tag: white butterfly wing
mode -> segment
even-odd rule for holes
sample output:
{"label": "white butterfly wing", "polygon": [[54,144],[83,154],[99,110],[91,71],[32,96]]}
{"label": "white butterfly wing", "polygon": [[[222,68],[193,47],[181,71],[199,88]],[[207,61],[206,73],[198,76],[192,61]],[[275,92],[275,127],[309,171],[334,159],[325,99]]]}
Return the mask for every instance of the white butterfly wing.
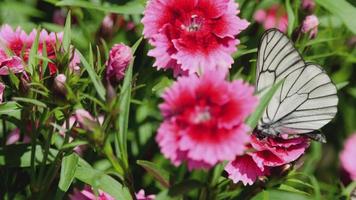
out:
{"label": "white butterfly wing", "polygon": [[280,133],[293,134],[299,134],[308,133],[321,128],[333,119],[337,111],[338,98],[336,94],[336,87],[331,81],[328,75],[317,65],[305,63],[291,41],[281,32],[273,29],[266,32],[263,37],[260,45],[257,64],[256,79],[257,91],[260,91],[284,79],[283,83],[272,98],[264,113],[263,117],[259,123],[259,127],[263,129],[269,134],[276,134]]}

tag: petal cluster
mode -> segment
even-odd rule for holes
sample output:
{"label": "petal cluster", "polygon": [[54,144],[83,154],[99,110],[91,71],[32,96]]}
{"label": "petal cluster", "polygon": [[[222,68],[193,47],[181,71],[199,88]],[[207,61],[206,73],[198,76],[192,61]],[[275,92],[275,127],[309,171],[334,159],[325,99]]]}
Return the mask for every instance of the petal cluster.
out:
{"label": "petal cluster", "polygon": [[240,42],[235,38],[242,30],[246,29],[249,23],[245,20],[240,19],[237,15],[239,12],[237,5],[233,0],[150,0],[144,12],[144,16],[142,20],[144,27],[143,34],[154,48],[149,51],[148,55],[156,58],[154,65],[159,69],[172,69],[176,75],[181,74],[190,74],[219,68],[228,69],[233,62],[231,54],[236,51],[236,46]]}
{"label": "petal cluster", "polygon": [[226,167],[225,166],[225,171],[229,174],[229,178],[235,183],[242,181],[244,185],[252,185],[256,181],[258,177],[269,175],[270,169],[273,167],[278,167],[289,163],[294,161],[304,154],[309,145],[309,139],[303,136],[295,138],[284,139],[282,138],[272,138],[268,137],[263,139],[259,139],[255,134],[251,135],[250,146],[249,144],[250,150],[245,155],[239,156],[233,161],[228,163]]}
{"label": "petal cluster", "polygon": [[218,71],[208,71],[199,78],[195,75],[191,75],[186,77],[181,77],[168,89],[164,92],[163,96],[164,102],[160,105],[160,109],[163,116],[164,120],[159,128],[156,138],[163,154],[172,161],[173,164],[178,165],[185,161],[190,169],[197,168],[208,168],[224,160],[232,160],[238,155],[242,155],[245,149],[245,145],[249,140],[248,132],[249,128],[244,122],[246,118],[253,110],[257,103],[257,98],[253,96],[254,88],[238,80],[231,82],[225,81],[225,73]]}
{"label": "petal cluster", "polygon": [[356,160],[356,134],[353,134],[352,136],[347,139],[344,145],[344,149],[342,151],[340,155],[340,160],[342,168],[347,172],[352,180],[356,180],[356,164],[355,166]]}

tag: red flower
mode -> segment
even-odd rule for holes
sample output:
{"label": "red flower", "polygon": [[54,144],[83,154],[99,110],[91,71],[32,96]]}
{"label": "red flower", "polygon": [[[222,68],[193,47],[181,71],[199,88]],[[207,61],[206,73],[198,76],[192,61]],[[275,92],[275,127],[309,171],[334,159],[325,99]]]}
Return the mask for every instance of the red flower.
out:
{"label": "red flower", "polygon": [[237,155],[241,155],[245,149],[245,145],[249,139],[247,133],[249,129],[244,123],[245,119],[253,110],[257,102],[257,98],[253,96],[254,89],[240,81],[229,82],[224,79],[225,75],[221,72],[208,71],[200,78],[194,75],[179,78],[177,82],[163,94],[164,103],[160,105],[164,120],[159,129],[156,139],[160,147],[163,154],[173,162],[173,164],[178,165],[183,161],[187,161],[190,169],[195,168],[208,168],[224,160],[233,160]]}
{"label": "red flower", "polygon": [[194,73],[219,68],[228,69],[233,62],[231,54],[236,51],[236,46],[240,42],[234,37],[248,27],[248,22],[236,16],[239,12],[237,8],[237,4],[232,0],[150,0],[144,13],[144,17],[142,21],[144,28],[143,34],[155,48],[148,53],[157,59],[154,65],[160,69],[166,69],[170,68],[174,70],[175,74],[184,73]]}

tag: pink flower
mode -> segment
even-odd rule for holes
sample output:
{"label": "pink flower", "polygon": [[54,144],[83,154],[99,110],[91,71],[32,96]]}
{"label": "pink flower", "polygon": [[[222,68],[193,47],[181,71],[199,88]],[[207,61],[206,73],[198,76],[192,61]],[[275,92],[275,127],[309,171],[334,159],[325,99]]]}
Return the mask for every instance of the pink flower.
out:
{"label": "pink flower", "polygon": [[[19,26],[15,31],[8,25],[3,25],[0,29],[0,75],[7,75],[10,69],[13,73],[20,73],[24,71],[23,63],[28,62],[28,58],[30,50],[36,38],[37,32],[36,28],[30,34],[26,34]],[[46,54],[49,59],[54,60],[56,59],[56,52],[57,42],[60,44],[63,38],[63,34],[61,31],[60,33],[48,32],[45,30],[41,30],[39,34],[39,44],[38,53],[43,55],[44,43],[46,47]],[[76,70],[80,61],[79,57],[75,52],[69,66],[73,72],[74,67]],[[48,67],[50,72],[50,75],[54,75],[58,71],[57,66],[53,63],[48,63]],[[9,50],[15,55],[11,56],[6,55],[7,50]]]}
{"label": "pink flower", "polygon": [[317,34],[318,30],[319,21],[317,17],[314,15],[310,15],[306,17],[306,18],[303,22],[302,29],[301,29],[303,33],[309,33],[309,38],[315,38]]}
{"label": "pink flower", "polygon": [[136,192],[136,199],[139,200],[154,200],[156,196],[154,195],[147,195],[146,197],[145,192],[142,188],[137,194]]}
{"label": "pink flower", "polygon": [[288,16],[283,6],[278,4],[276,4],[265,10],[259,10],[254,14],[254,18],[258,23],[263,24],[265,30],[266,29],[276,28],[285,33],[288,27]]}
{"label": "pink flower", "polygon": [[348,138],[344,144],[344,147],[340,155],[340,160],[342,168],[347,172],[352,180],[356,181],[356,155],[356,134],[354,134]]}
{"label": "pink flower", "polygon": [[303,10],[304,9],[308,11],[310,11],[314,10],[315,6],[316,5],[314,0],[303,0],[302,3]]}
{"label": "pink flower", "polygon": [[69,195],[69,199],[72,200],[115,200],[115,198],[114,198],[108,194],[100,190],[98,196],[95,195],[91,187],[89,186],[85,186],[83,190],[74,189],[73,193]]}
{"label": "pink flower", "polygon": [[[69,195],[69,199],[72,200],[115,200],[114,197],[111,196],[103,191],[99,190],[99,192],[98,196],[95,195],[91,187],[87,185],[86,185],[83,190],[74,189],[73,193]],[[153,200],[155,199],[155,195],[151,195],[145,196],[145,192],[142,188],[136,195],[136,199],[139,200]]]}
{"label": "pink flower", "polygon": [[248,132],[249,128],[244,122],[246,118],[254,109],[257,103],[257,98],[253,96],[254,89],[241,81],[235,81],[231,83],[225,80],[225,73],[218,71],[206,71],[200,79],[194,74],[187,77],[181,77],[168,89],[162,95],[164,102],[160,105],[160,109],[163,116],[164,120],[158,130],[156,139],[164,156],[170,159],[174,165],[179,165],[183,161],[187,161],[189,168],[209,168],[222,161],[227,160],[233,160],[237,155],[241,155],[245,149],[245,145],[249,140]]}
{"label": "pink flower", "polygon": [[228,163],[224,170],[229,174],[229,178],[235,183],[242,181],[244,185],[252,185],[256,181],[258,177],[269,175],[270,168],[277,167],[293,162],[306,152],[305,151],[309,145],[309,139],[303,136],[296,138],[285,139],[279,138],[269,138],[259,139],[254,133],[251,137],[251,142],[250,151],[243,156],[239,156],[233,161]]}
{"label": "pink flower", "polygon": [[118,82],[120,80],[124,77],[125,71],[128,66],[133,58],[131,48],[123,44],[115,44],[110,51],[109,59],[107,62],[106,76],[108,80],[110,80],[114,82]]}
{"label": "pink flower", "polygon": [[80,128],[84,129],[89,131],[94,129],[94,128],[97,124],[97,123],[93,116],[87,111],[83,109],[77,109],[75,112],[74,116]]}
{"label": "pink flower", "polygon": [[217,68],[228,69],[233,62],[231,54],[236,51],[236,46],[240,42],[235,37],[248,26],[248,22],[236,16],[239,12],[237,5],[233,0],[193,0],[189,1],[175,0],[149,0],[142,21],[144,25],[143,34],[155,48],[150,50],[148,55],[156,58],[154,65],[159,69],[173,69],[176,75],[189,72],[190,74],[207,70],[212,70]]}
{"label": "pink flower", "polygon": [[4,102],[3,101],[3,94],[5,89],[5,85],[1,82],[0,83],[0,103]]}

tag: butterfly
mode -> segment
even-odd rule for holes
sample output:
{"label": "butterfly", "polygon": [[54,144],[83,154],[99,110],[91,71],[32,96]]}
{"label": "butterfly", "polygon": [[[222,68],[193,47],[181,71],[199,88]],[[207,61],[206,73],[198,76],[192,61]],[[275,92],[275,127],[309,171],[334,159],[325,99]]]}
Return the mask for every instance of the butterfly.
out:
{"label": "butterfly", "polygon": [[283,33],[276,29],[270,29],[263,34],[258,51],[256,75],[256,88],[257,92],[261,92],[275,84],[282,81],[281,85],[270,101],[264,112],[262,117],[257,126],[257,131],[259,135],[266,136],[279,137],[286,134],[289,136],[297,136],[304,133],[313,139],[324,142],[326,137],[316,131],[331,121],[337,113],[337,108],[338,100],[336,87],[326,73],[319,65],[305,62],[291,40]]}

